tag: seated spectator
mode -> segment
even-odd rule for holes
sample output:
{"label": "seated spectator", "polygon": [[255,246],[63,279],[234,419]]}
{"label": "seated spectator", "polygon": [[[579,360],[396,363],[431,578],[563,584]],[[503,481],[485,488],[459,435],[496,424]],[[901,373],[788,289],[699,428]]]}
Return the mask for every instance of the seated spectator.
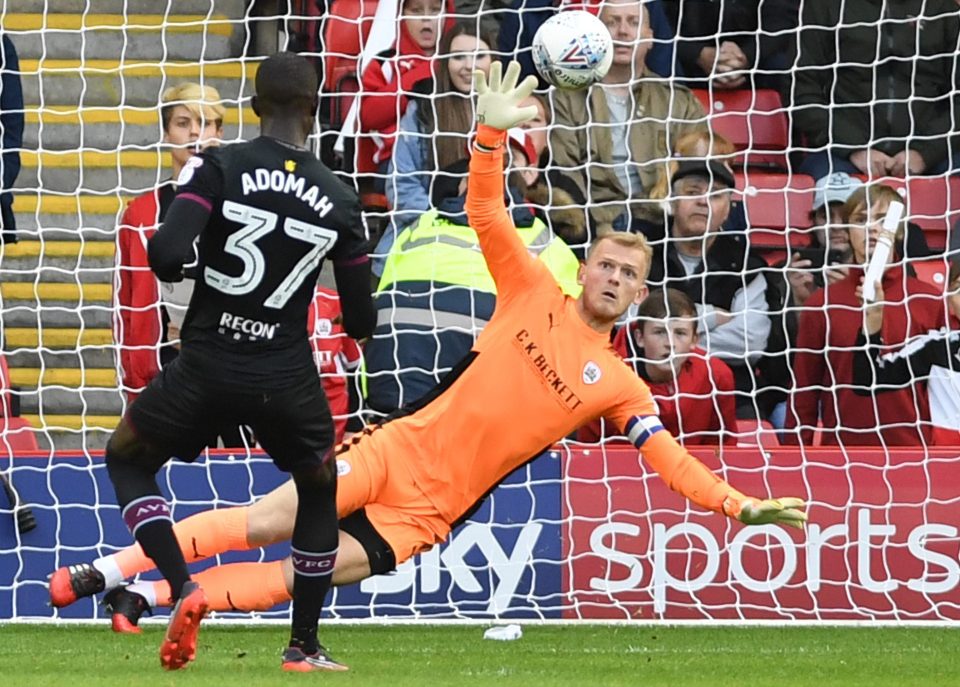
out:
{"label": "seated spectator", "polygon": [[960,167],[960,158],[954,114],[959,104],[956,82],[960,20],[954,0],[932,0],[922,3],[885,3],[872,0],[846,0],[842,2],[804,2],[794,72],[795,83],[791,99],[795,126],[813,150],[799,169],[817,179],[837,171],[866,174],[871,178],[945,173]]}
{"label": "seated spectator", "polygon": [[[361,174],[385,173],[392,154],[398,122],[407,109],[408,98],[420,81],[429,82],[428,91],[432,91],[434,56],[439,38],[443,5],[442,0],[405,0],[402,5],[397,29],[398,37],[393,48],[381,53],[369,63],[363,72],[359,112],[360,135],[357,144],[357,172]],[[447,28],[452,25],[452,2],[447,1],[447,15],[442,21]]]}
{"label": "seated spectator", "polygon": [[[917,380],[926,380],[933,445],[960,446],[960,329],[945,328],[911,339],[907,345],[891,350],[886,345],[883,337],[884,305],[885,295],[881,281],[875,285],[876,294],[873,303],[864,303],[865,313],[863,328],[858,336],[854,353],[854,373],[855,391],[863,397],[886,393],[909,386]],[[947,307],[953,321],[960,319],[960,262],[955,254],[951,259],[947,291]],[[862,299],[862,281],[856,295]]]}
{"label": "seated spectator", "polygon": [[[439,177],[432,190],[433,209],[421,215],[419,220],[402,231],[390,251],[375,298],[378,309],[378,327],[364,348],[367,378],[367,407],[384,414],[419,400],[439,383],[443,376],[469,354],[477,336],[494,312],[496,289],[465,213],[467,159],[446,168],[450,174]],[[552,272],[563,290],[571,295],[579,294],[577,275],[580,263],[567,245],[550,231],[546,223],[533,213],[521,194],[526,184],[520,172],[534,152],[522,131],[510,130],[511,171],[506,178],[514,222],[523,242]]]}
{"label": "seated spectator", "polygon": [[457,22],[444,33],[438,50],[437,81],[436,95],[410,101],[400,123],[389,168],[386,193],[394,217],[374,251],[374,273],[379,275],[397,232],[429,209],[432,183],[439,178],[438,172],[467,156],[469,135],[473,127],[474,116],[471,95],[474,69],[487,71],[491,63],[490,41],[478,35],[472,22]]}
{"label": "seated spectator", "polygon": [[[637,312],[638,318],[618,330],[613,343],[615,349],[647,384],[659,408],[659,418],[665,429],[685,445],[699,445],[736,444],[736,415],[733,374],[727,365],[715,357],[709,357],[698,347],[697,312],[695,305],[685,293],[674,289],[655,290],[644,300]],[[590,443],[599,441],[609,433],[606,421],[602,419],[578,430],[577,440]]]}
{"label": "seated spectator", "polygon": [[692,87],[724,89],[751,88],[780,88],[782,76],[789,68],[786,56],[792,36],[790,31],[797,28],[799,4],[794,0],[725,0],[718,2],[707,0],[668,0],[663,4],[676,32],[677,55],[683,72]]}
{"label": "seated spectator", "polygon": [[650,202],[640,206],[640,218],[649,222],[663,224],[670,212],[670,205],[668,199],[671,189],[671,180],[681,160],[694,159],[718,159],[722,161],[735,155],[737,149],[727,138],[707,128],[694,130],[682,135],[675,141],[671,158],[657,169],[656,180],[646,197]]}
{"label": "seated spectator", "polygon": [[720,231],[730,212],[731,192],[735,182],[733,174],[727,166],[715,160],[685,160],[680,162],[672,180],[671,215],[665,227],[658,225],[640,225],[655,250],[648,282],[651,289],[668,287],[682,290],[696,305],[703,346],[711,356],[719,357],[733,370],[736,380],[738,411],[752,406],[757,383],[753,369],[766,349],[771,328],[768,282],[764,275],[767,266],[764,260],[750,250],[745,233]]}
{"label": "seated spectator", "polygon": [[[793,368],[795,383],[786,420],[786,441],[811,445],[818,426],[822,422],[822,443],[830,445],[922,445],[930,442],[929,407],[925,385],[921,383],[874,396],[869,403],[854,392],[854,350],[864,315],[857,289],[872,253],[871,249],[890,203],[903,200],[890,186],[874,184],[856,189],[843,208],[854,262],[847,277],[813,293],[800,314]],[[911,338],[942,327],[945,323],[943,299],[934,287],[906,273],[897,251],[891,251],[890,261],[881,281],[884,293],[882,337],[888,346],[899,346]],[[906,224],[902,221],[896,235],[902,239]]]}
{"label": "seated spectator", "polygon": [[[537,76],[543,89],[549,87],[534,67],[531,48],[534,36],[541,25],[560,10],[583,8],[598,14],[601,4],[600,0],[513,0],[510,8],[501,14],[502,19],[498,35],[498,49],[505,66],[513,59],[521,64],[521,80],[528,75]],[[648,9],[654,42],[645,59],[645,64],[653,74],[666,78],[679,74],[674,59],[674,30],[663,8],[664,2],[660,0],[647,0],[645,4]]]}
{"label": "seated spectator", "polygon": [[600,16],[614,39],[614,59],[608,73],[601,82],[587,89],[554,91],[554,123],[550,133],[552,161],[571,181],[565,190],[588,206],[593,234],[613,229],[630,229],[637,214],[635,204],[644,200],[655,183],[657,174],[678,138],[689,131],[708,128],[702,106],[689,90],[654,78],[643,64],[652,40],[648,11],[642,0],[610,0],[602,5]]}
{"label": "seated spectator", "polygon": [[535,93],[519,103],[520,107],[533,106],[537,108],[537,116],[520,124],[519,128],[523,129],[531,138],[536,156],[535,162],[544,162],[544,153],[548,148],[548,141],[549,129],[552,123],[552,114],[548,97]]}

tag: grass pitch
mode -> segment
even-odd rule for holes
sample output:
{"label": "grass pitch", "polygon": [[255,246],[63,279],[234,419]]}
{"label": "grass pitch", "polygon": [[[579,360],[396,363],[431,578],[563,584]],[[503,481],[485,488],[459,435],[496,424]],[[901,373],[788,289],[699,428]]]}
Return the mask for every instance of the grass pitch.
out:
{"label": "grass pitch", "polygon": [[672,687],[770,685],[854,686],[960,685],[956,660],[960,629],[943,628],[721,627],[677,627],[570,625],[526,625],[523,638],[512,642],[483,640],[483,626],[444,625],[356,626],[326,624],[321,635],[335,657],[351,666],[349,673],[283,674],[279,667],[279,656],[287,635],[286,627],[206,625],[201,632],[197,661],[181,671],[166,674],[159,666],[158,651],[164,627],[150,624],[142,636],[115,636],[106,626],[0,625],[0,684],[11,687],[116,686],[253,686],[309,684],[425,687],[489,685],[551,687],[558,685],[668,685]]}

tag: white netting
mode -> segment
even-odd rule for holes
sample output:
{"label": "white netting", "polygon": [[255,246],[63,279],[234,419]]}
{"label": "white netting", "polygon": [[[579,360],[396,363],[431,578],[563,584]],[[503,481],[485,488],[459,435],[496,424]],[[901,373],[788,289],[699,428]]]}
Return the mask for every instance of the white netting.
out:
{"label": "white netting", "polygon": [[[733,371],[729,384],[711,370],[703,387],[663,381],[661,407],[676,406],[680,438],[740,440],[722,451],[728,479],[748,492],[804,494],[813,504],[807,542],[745,537],[662,493],[656,478],[635,469],[631,451],[568,453],[569,441],[513,478],[446,548],[430,553],[419,567],[338,595],[338,616],[419,614],[554,617],[956,618],[958,601],[955,457],[934,443],[958,443],[952,371],[909,363],[920,383],[869,379],[853,377],[862,313],[852,280],[819,291],[790,259],[863,261],[858,233],[829,247],[854,253],[824,254],[833,226],[819,232],[813,215],[818,177],[842,170],[902,191],[911,223],[886,284],[885,345],[895,348],[957,319],[944,295],[960,189],[953,176],[959,45],[955,2],[766,2],[647,3],[646,69],[631,57],[616,62],[607,85],[584,94],[541,91],[544,121],[510,147],[530,189],[517,197],[516,209],[532,209],[580,255],[591,236],[609,227],[645,232],[657,250],[654,271],[689,293],[698,307],[701,346]],[[248,140],[258,129],[249,101],[260,56],[287,45],[312,56],[324,73],[315,149],[359,188],[371,229],[388,236],[375,253],[382,262],[408,222],[440,204],[455,218],[458,174],[472,119],[469,99],[456,94],[472,62],[519,47],[521,59],[549,3],[448,3],[448,15],[421,39],[440,43],[443,25],[465,22],[452,62],[440,55],[433,85],[427,60],[415,54],[385,57],[401,30],[399,0],[260,3],[225,0],[10,1],[0,11],[4,34],[19,54],[17,70],[4,50],[3,151],[19,150],[21,168],[12,190],[19,243],[4,243],[0,255],[0,334],[3,340],[3,468],[40,523],[32,533],[18,534],[8,518],[0,528],[0,616],[45,617],[43,576],[56,567],[105,553],[128,542],[102,465],[101,450],[124,407],[118,339],[117,227],[127,202],[170,178],[159,107],[164,89],[187,80],[214,87],[224,101],[224,141]],[[492,296],[465,279],[471,263],[439,253],[419,258],[433,277],[385,279],[377,299],[383,325],[367,347],[369,410],[382,413],[421,394],[454,364],[492,313]],[[219,459],[172,470],[166,481],[179,517],[210,505],[246,504],[276,483],[267,460]],[[731,198],[717,186],[666,182],[679,160],[708,158],[730,165],[737,187]],[[602,11],[617,44],[635,45],[637,4],[612,1]],[[722,252],[700,273],[696,253],[714,248],[694,227],[726,214]],[[422,29],[439,3],[408,0],[408,27]],[[854,181],[831,179],[826,199],[840,203]],[[543,257],[551,233],[529,232],[529,246]],[[642,374],[650,374],[629,335],[623,349]],[[671,238],[684,231],[695,237],[678,252]],[[454,228],[436,223],[428,230],[461,238]],[[11,139],[21,112],[25,121],[22,140]],[[500,28],[488,52],[477,40]],[[22,104],[11,99],[16,76],[22,85]],[[91,617],[96,608],[86,604],[70,617]],[[137,303],[133,310],[152,312],[157,304]],[[35,440],[43,457],[25,457]],[[807,449],[778,446],[800,439]]]}

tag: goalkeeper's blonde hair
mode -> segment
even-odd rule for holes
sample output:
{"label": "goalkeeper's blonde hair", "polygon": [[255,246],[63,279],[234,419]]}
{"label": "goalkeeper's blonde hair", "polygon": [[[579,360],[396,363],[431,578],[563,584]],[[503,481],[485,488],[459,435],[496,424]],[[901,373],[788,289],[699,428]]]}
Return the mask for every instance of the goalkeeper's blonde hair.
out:
{"label": "goalkeeper's blonde hair", "polygon": [[588,260],[598,244],[604,241],[611,241],[623,247],[640,250],[645,255],[645,263],[642,275],[642,281],[646,282],[651,267],[653,256],[653,250],[645,236],[641,234],[623,231],[609,231],[600,234],[591,241],[586,254],[587,261]]}
{"label": "goalkeeper's blonde hair", "polygon": [[225,114],[225,108],[222,103],[222,99],[217,89],[211,86],[192,82],[185,82],[165,89],[161,97],[161,116],[164,132],[168,128],[174,108],[179,105],[185,107],[195,116],[203,120],[216,122],[217,126],[222,126]]}

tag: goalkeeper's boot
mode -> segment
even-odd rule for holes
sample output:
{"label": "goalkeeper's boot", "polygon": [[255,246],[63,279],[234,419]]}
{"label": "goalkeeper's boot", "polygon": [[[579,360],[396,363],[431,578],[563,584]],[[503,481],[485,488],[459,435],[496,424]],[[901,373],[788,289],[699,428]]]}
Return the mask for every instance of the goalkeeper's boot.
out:
{"label": "goalkeeper's boot", "polygon": [[333,659],[324,647],[320,646],[317,652],[308,654],[298,647],[292,646],[285,650],[282,660],[282,671],[297,672],[332,671],[339,672],[348,670],[347,666]]}
{"label": "goalkeeper's boot", "polygon": [[61,567],[49,577],[49,592],[51,605],[58,608],[67,606],[84,597],[91,596],[103,591],[105,587],[105,579],[102,573],[90,564],[84,563],[81,564]]}
{"label": "goalkeeper's boot", "polygon": [[115,633],[140,634],[142,630],[137,623],[144,613],[152,615],[151,607],[143,596],[135,592],[130,591],[125,587],[116,587],[104,596],[103,603],[105,609],[111,614],[112,628]]}
{"label": "goalkeeper's boot", "polygon": [[168,670],[176,670],[182,668],[195,658],[200,622],[207,613],[209,606],[205,593],[195,581],[188,581],[183,587],[180,597],[172,611],[167,631],[160,650],[161,666]]}

